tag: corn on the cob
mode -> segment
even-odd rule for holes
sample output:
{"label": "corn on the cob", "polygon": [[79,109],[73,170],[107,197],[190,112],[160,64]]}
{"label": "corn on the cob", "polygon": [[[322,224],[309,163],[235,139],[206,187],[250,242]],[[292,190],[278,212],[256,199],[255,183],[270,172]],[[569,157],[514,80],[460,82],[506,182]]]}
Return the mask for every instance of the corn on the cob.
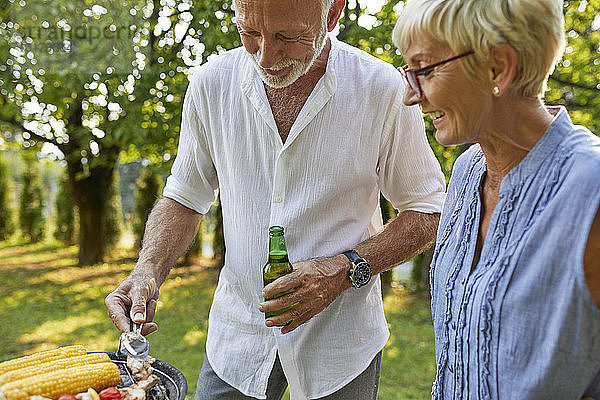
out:
{"label": "corn on the cob", "polygon": [[72,346],[66,346],[51,350],[35,353],[31,355],[25,356],[0,363],[0,375],[10,371],[27,367],[59,359],[87,354],[85,348],[81,345],[74,345]]}
{"label": "corn on the cob", "polygon": [[10,371],[0,375],[0,386],[7,383],[12,382],[32,376],[80,365],[93,364],[104,362],[110,362],[110,357],[105,353],[92,353],[79,356],[65,358],[23,368]]}
{"label": "corn on the cob", "polygon": [[38,395],[52,399],[56,399],[64,394],[76,394],[85,391],[89,388],[99,391],[107,387],[118,385],[121,381],[120,375],[117,365],[111,362],[102,363],[79,366],[58,370],[8,383],[0,387],[0,395],[4,395],[7,400],[27,400],[34,395]]}
{"label": "corn on the cob", "polygon": [[0,387],[0,400],[15,399],[26,400],[30,398],[31,397],[27,395],[27,393],[22,391],[18,389],[8,389],[7,391],[3,391]]}

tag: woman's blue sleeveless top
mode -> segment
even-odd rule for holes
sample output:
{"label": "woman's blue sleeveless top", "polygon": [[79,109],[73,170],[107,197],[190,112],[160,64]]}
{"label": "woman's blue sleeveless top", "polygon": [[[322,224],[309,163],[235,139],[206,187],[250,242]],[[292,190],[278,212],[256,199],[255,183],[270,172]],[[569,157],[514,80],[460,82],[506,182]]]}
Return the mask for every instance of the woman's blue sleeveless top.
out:
{"label": "woman's blue sleeveless top", "polygon": [[584,278],[583,257],[589,231],[600,202],[600,139],[586,129],[572,124],[565,109],[561,107],[543,137],[521,162],[503,180],[478,264],[471,270],[477,239],[481,209],[481,182],[486,170],[485,158],[479,145],[474,145],[456,161],[441,219],[431,271],[432,307],[435,335],[437,374],[432,393],[435,399],[578,400],[585,394],[600,399],[600,310],[592,299]]}

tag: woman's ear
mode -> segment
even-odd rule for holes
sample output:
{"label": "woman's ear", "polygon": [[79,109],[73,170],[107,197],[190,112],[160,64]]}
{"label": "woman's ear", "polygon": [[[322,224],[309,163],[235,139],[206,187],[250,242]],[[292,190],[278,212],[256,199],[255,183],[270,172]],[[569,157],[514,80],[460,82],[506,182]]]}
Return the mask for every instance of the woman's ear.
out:
{"label": "woman's ear", "polygon": [[489,54],[489,80],[491,84],[490,91],[492,93],[497,97],[502,96],[508,89],[512,83],[516,74],[517,60],[518,56],[514,48],[507,44],[498,44],[492,48]]}

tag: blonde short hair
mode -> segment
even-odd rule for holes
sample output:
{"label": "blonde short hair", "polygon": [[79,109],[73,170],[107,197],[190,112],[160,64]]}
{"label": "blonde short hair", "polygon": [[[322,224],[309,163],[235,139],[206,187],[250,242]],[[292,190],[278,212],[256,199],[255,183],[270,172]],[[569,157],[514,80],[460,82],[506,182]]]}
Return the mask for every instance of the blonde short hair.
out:
{"label": "blonde short hair", "polygon": [[504,43],[514,47],[518,57],[515,77],[511,86],[521,95],[529,97],[541,97],[545,91],[547,79],[562,56],[565,44],[563,5],[563,0],[408,0],[403,8],[393,31],[393,42],[402,52],[422,37],[428,37],[448,44],[452,51],[458,54],[474,49],[475,55],[460,60],[462,66],[467,74],[482,79],[481,63],[495,45]]}

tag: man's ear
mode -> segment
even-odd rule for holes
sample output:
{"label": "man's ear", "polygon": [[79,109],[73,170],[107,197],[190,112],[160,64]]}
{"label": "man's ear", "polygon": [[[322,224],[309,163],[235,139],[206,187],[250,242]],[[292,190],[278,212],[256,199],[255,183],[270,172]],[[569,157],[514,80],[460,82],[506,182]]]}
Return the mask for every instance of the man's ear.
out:
{"label": "man's ear", "polygon": [[[515,49],[508,44],[498,44],[491,49],[489,56],[489,80],[491,84],[490,92],[497,96],[500,96],[505,93],[513,82],[516,72],[518,56]],[[498,90],[495,89],[497,86]]]}
{"label": "man's ear", "polygon": [[327,28],[330,33],[335,27],[338,21],[345,6],[345,0],[334,0],[332,5],[328,12],[327,21]]}

